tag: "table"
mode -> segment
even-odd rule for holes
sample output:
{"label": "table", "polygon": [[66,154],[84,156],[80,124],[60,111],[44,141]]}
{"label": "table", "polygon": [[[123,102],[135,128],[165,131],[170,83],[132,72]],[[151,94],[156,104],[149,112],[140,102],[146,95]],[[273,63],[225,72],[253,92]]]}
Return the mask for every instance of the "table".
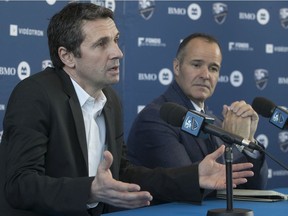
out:
{"label": "table", "polygon": [[[188,203],[176,203],[178,202],[147,207],[135,209],[116,212],[112,213],[105,214],[102,216],[177,216],[206,216],[208,210],[222,208],[227,209],[226,200],[218,199],[211,199],[207,200],[204,200],[201,205],[196,205]],[[273,202],[263,202],[243,201],[239,201],[233,200],[233,208],[249,209],[253,210],[254,216],[288,216],[288,200]],[[288,195],[288,188],[280,188],[275,190],[277,191]]]}

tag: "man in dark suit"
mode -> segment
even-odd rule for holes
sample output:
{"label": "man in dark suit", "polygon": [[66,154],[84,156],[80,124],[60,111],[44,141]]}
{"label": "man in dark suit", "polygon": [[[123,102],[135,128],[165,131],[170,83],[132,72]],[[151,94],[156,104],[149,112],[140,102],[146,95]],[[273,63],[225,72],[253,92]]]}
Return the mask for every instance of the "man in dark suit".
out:
{"label": "man in dark suit", "polygon": [[[191,110],[203,111],[215,119],[215,125],[233,133],[254,142],[254,135],[257,128],[258,120],[258,116],[251,106],[243,101],[236,101],[229,106],[225,105],[223,111],[224,120],[222,121],[209,110],[205,102],[207,98],[212,96],[218,81],[222,59],[222,55],[220,46],[218,42],[213,36],[200,33],[195,33],[186,37],[179,46],[176,56],[173,63],[175,79],[164,93],[155,99],[140,112],[133,123],[129,134],[127,143],[128,153],[128,159],[133,163],[151,168],[160,167],[177,167],[186,166],[202,160],[208,154],[214,151],[224,142],[218,138],[210,135],[194,137],[177,127],[172,126],[160,118],[160,109],[163,104],[167,102],[172,102]],[[249,178],[247,183],[238,187],[254,189],[264,189],[267,183],[268,173],[267,165],[264,154],[255,151],[252,153],[246,149],[233,145],[233,162],[236,163],[248,161],[254,164],[253,170],[255,174],[253,177]]]}
{"label": "man in dark suit", "polygon": [[[8,103],[4,121],[4,131],[0,148],[0,209],[1,215],[10,216],[20,216],[67,215],[72,216],[97,215],[122,208],[135,208],[149,205],[153,197],[166,201],[200,202],[206,189],[216,189],[225,188],[225,167],[215,161],[225,152],[223,147],[206,157],[201,163],[176,169],[149,169],[130,165],[126,158],[120,102],[116,94],[109,85],[119,82],[119,68],[120,60],[123,56],[118,44],[119,33],[114,22],[111,10],[89,3],[70,3],[58,13],[54,15],[50,21],[47,32],[51,59],[54,67],[46,69],[20,82],[13,91]],[[233,166],[233,181],[235,186],[246,182],[248,177],[253,175],[251,162]]]}

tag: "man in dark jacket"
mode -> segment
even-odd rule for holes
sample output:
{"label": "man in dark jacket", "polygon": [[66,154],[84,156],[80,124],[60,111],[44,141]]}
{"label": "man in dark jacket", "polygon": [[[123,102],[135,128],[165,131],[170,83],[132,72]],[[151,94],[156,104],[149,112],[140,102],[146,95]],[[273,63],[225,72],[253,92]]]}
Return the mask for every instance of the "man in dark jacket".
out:
{"label": "man in dark jacket", "polygon": [[[119,68],[120,60],[123,56],[118,44],[119,33],[114,22],[111,10],[89,3],[70,3],[58,13],[53,16],[49,24],[47,32],[51,59],[54,67],[46,69],[20,82],[13,91],[9,100],[4,120],[4,131],[0,148],[0,209],[1,215],[10,216],[24,216],[63,215],[76,216],[97,215],[115,210],[114,208],[135,208],[149,205],[153,197],[167,201],[175,201],[200,202],[205,188],[210,189],[216,189],[225,188],[225,166],[214,161],[224,153],[223,147],[206,157],[201,163],[190,166],[174,169],[149,169],[142,167],[131,166],[126,159],[126,151],[124,143],[122,112],[120,102],[115,92],[109,86],[119,81]],[[253,175],[251,163],[234,165],[234,186],[247,182],[246,177]]]}

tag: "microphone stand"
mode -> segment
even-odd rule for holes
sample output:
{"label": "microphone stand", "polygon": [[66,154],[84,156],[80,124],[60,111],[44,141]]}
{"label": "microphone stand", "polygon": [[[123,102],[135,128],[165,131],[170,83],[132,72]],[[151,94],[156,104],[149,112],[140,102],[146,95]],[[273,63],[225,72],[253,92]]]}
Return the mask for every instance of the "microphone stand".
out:
{"label": "microphone stand", "polygon": [[226,175],[226,200],[227,206],[225,210],[224,208],[208,210],[207,215],[208,216],[253,216],[254,214],[252,210],[246,209],[233,208],[233,189],[232,172],[232,168],[233,156],[232,147],[227,145],[226,144],[225,151],[225,155]]}

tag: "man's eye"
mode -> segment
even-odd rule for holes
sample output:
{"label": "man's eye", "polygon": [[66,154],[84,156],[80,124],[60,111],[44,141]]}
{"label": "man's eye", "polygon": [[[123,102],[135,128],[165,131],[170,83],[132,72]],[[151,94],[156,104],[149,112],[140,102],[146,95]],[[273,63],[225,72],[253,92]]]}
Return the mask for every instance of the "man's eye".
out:
{"label": "man's eye", "polygon": [[212,67],[211,66],[210,71],[216,72],[219,72],[219,68],[217,67]]}
{"label": "man's eye", "polygon": [[193,63],[192,66],[196,68],[199,68],[201,65],[197,63]]}

